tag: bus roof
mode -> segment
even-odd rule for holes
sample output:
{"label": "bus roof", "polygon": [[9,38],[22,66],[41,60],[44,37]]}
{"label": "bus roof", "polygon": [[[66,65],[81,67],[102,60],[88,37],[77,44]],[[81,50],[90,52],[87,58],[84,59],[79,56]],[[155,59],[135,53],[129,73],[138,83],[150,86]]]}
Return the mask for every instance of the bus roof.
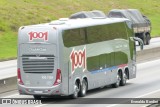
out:
{"label": "bus roof", "polygon": [[[64,20],[60,21],[62,20],[57,20],[50,23],[49,24],[49,25],[53,25],[55,27],[60,28],[65,30],[66,29],[71,29],[85,27],[96,25],[110,24],[120,22],[124,22],[129,19],[121,18],[102,18],[98,17],[96,18],[92,18],[78,19],[70,19],[63,21]],[[57,23],[58,21],[59,25]]]}
{"label": "bus roof", "polygon": [[105,18],[99,17],[96,17],[92,18],[87,18],[79,19],[81,18],[77,19],[74,19],[62,18],[58,20],[55,20],[49,23],[41,24],[34,25],[30,25],[30,27],[39,27],[50,26],[54,27],[58,29],[66,30],[69,29],[73,29],[78,28],[91,26],[96,25],[110,24],[114,23],[121,22],[129,21],[129,19],[123,18]]}

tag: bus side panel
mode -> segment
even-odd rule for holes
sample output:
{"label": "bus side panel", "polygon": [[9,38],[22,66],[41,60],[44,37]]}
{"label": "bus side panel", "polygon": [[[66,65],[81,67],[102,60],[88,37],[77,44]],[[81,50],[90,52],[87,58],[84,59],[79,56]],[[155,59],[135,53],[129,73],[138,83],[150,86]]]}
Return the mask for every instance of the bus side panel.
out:
{"label": "bus side panel", "polygon": [[69,77],[68,79],[69,85],[68,89],[69,87],[69,94],[73,94],[74,90],[74,86],[76,82],[80,85],[84,76],[85,76],[86,71],[85,67],[86,68],[85,64],[86,62],[86,48],[83,44],[83,46],[78,46],[66,49],[67,50],[63,53],[67,53],[65,54],[66,56],[66,60],[67,58],[66,62],[68,63],[68,72]]}
{"label": "bus side panel", "polygon": [[[79,29],[73,29],[69,31],[66,31],[63,40],[66,41],[64,51],[64,57],[65,69],[66,69],[68,65],[68,82],[69,87],[68,90],[69,94],[73,94],[74,86],[76,80],[79,79],[80,83],[85,75],[88,79],[88,89],[91,89],[111,84],[116,82],[116,78],[117,74],[119,68],[123,70],[124,71],[123,65],[128,65],[129,69],[129,76],[130,78],[134,78],[136,74],[133,72],[134,68],[132,66],[134,59],[134,51],[135,47],[134,46],[134,42],[130,42],[130,37],[133,36],[133,32],[131,28],[125,26],[126,23],[122,22],[124,23],[108,24],[110,25],[95,26]],[[82,59],[80,61],[82,61],[84,57],[82,58],[81,53],[82,55],[85,49],[86,55],[85,57],[86,61],[86,66],[85,71],[81,62],[76,62],[78,58]],[[86,34],[84,29],[86,29],[87,33],[87,37],[83,36]],[[116,27],[116,32],[114,32]],[[98,30],[99,32],[96,31]]]}
{"label": "bus side panel", "polygon": [[110,44],[113,42],[109,41],[105,41],[107,42],[102,42],[98,44],[89,44],[85,47],[87,47],[87,69],[89,73],[88,72],[88,76],[90,83],[88,85],[88,89],[91,89],[106,86],[104,85],[108,85],[114,83],[115,81],[114,77],[113,77],[116,71],[117,70],[115,70],[110,66],[114,64],[114,53],[112,49]]}

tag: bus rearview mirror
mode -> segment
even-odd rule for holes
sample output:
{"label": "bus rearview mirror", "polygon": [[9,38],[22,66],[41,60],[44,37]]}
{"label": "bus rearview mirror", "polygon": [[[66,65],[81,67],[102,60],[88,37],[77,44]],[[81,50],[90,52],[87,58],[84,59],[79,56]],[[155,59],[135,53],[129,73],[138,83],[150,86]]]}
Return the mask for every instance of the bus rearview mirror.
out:
{"label": "bus rearview mirror", "polygon": [[141,39],[137,37],[132,37],[131,40],[138,41],[140,44],[140,49],[143,50],[143,44],[144,46],[142,39]]}

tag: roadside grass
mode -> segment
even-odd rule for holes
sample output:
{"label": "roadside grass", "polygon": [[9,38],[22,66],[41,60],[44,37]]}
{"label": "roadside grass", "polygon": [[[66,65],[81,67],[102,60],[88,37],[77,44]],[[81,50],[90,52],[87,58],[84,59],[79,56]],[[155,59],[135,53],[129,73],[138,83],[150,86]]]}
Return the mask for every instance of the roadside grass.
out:
{"label": "roadside grass", "polygon": [[152,35],[150,36],[155,37],[159,37],[160,35],[160,14],[156,14],[158,15],[152,16],[150,18],[152,22],[152,34],[151,32]]}
{"label": "roadside grass", "polygon": [[158,0],[143,0],[139,1],[135,0],[0,0],[0,59],[16,58],[17,46],[17,32],[19,27],[21,26],[33,24],[44,23],[49,22],[56,19],[64,17],[68,17],[72,14],[79,11],[88,10],[101,10],[106,13],[110,10],[112,9],[119,8],[123,9],[134,8],[138,9],[144,14],[151,19],[152,25],[152,37],[155,37],[160,36],[160,1]]}
{"label": "roadside grass", "polygon": [[15,59],[17,56],[17,34],[13,32],[9,32],[7,33],[3,33],[1,37],[0,35],[0,60]]}

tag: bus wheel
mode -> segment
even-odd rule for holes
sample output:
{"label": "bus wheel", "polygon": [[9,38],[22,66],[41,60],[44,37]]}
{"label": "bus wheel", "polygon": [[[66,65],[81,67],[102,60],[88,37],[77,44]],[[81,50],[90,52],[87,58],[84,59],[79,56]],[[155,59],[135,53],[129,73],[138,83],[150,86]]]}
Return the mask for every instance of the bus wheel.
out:
{"label": "bus wheel", "polygon": [[71,96],[71,98],[75,99],[78,98],[78,94],[79,90],[78,84],[79,83],[75,82],[74,87],[74,92]]}
{"label": "bus wheel", "polygon": [[143,44],[146,45],[147,43],[147,38],[145,34],[143,34]]}
{"label": "bus wheel", "polygon": [[87,83],[85,79],[83,79],[82,84],[80,88],[79,96],[80,95],[82,97],[84,97],[86,95],[87,89]]}
{"label": "bus wheel", "polygon": [[116,83],[112,84],[112,87],[116,88],[119,87],[121,79],[120,76],[120,72],[119,74],[118,72],[117,77]]}
{"label": "bus wheel", "polygon": [[34,97],[33,95],[34,99],[41,99],[41,96],[39,95],[34,95]]}
{"label": "bus wheel", "polygon": [[121,75],[121,78],[120,85],[123,86],[125,85],[127,80],[127,76],[125,72],[122,77]]}
{"label": "bus wheel", "polygon": [[148,34],[146,35],[147,41],[146,45],[149,45],[150,43],[150,34]]}

